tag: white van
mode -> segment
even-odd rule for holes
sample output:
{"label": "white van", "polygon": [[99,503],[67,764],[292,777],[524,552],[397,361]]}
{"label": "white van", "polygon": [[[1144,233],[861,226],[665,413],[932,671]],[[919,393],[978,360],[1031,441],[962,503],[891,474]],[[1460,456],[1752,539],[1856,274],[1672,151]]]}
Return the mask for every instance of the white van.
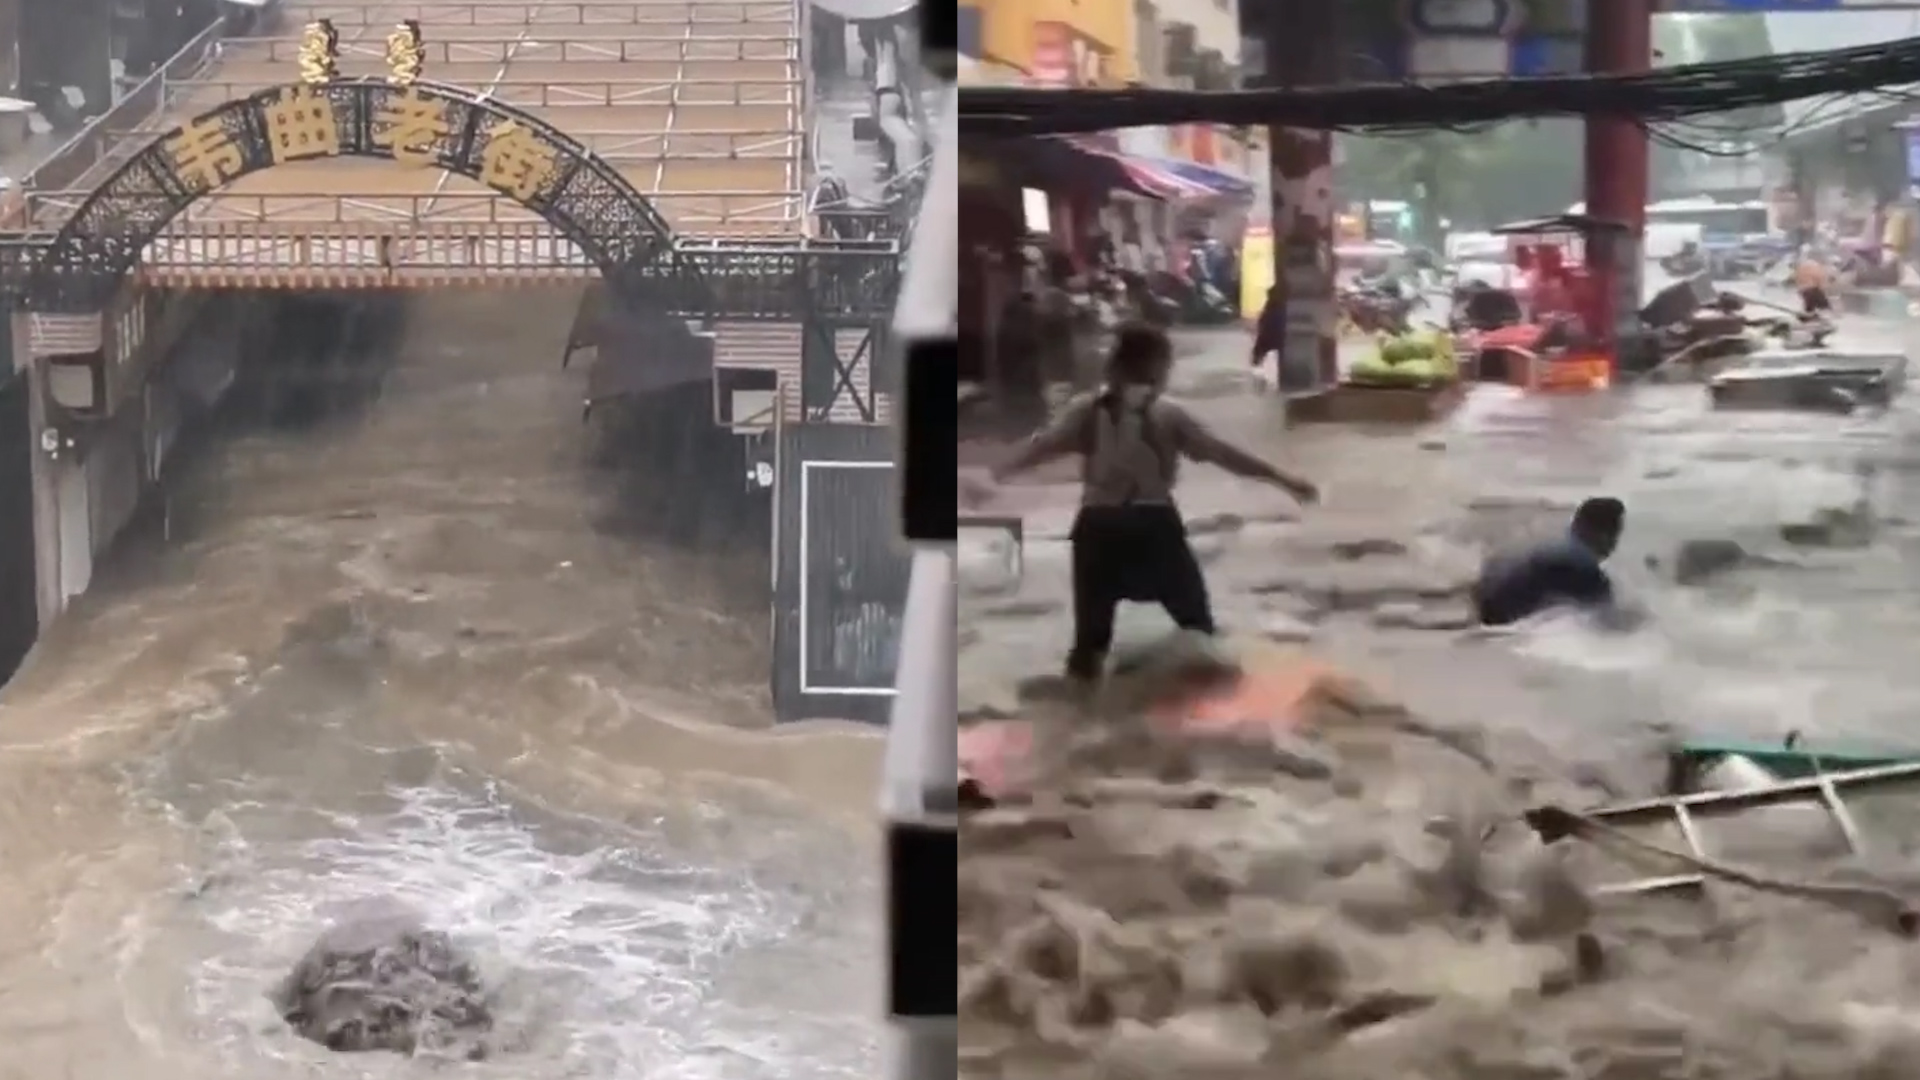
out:
{"label": "white van", "polygon": [[1464,262],[1495,262],[1508,260],[1510,251],[1510,238],[1488,232],[1458,232],[1448,234],[1444,241],[1444,256],[1447,262],[1456,264]]}

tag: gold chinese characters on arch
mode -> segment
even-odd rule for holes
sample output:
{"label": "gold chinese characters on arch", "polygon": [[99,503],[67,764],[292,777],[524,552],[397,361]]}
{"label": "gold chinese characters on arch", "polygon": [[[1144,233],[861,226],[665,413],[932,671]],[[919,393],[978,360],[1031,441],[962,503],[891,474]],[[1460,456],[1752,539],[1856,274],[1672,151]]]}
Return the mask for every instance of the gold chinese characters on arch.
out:
{"label": "gold chinese characters on arch", "polygon": [[414,19],[401,20],[385,41],[385,78],[342,78],[339,73],[340,34],[324,17],[305,24],[296,56],[299,82],[197,116],[163,139],[159,150],[188,197],[203,195],[257,168],[347,155],[386,157],[407,168],[441,167],[469,176],[522,203],[552,191],[564,166],[581,152],[559,142],[539,124],[485,99],[421,82],[425,55],[421,26]]}
{"label": "gold chinese characters on arch", "polygon": [[373,135],[375,146],[401,165],[418,168],[433,165],[439,158],[439,146],[454,133],[450,117],[450,104],[446,99],[429,97],[416,87],[410,87],[404,91],[389,96],[376,116]]}
{"label": "gold chinese characters on arch", "polygon": [[538,123],[480,98],[467,99],[445,88],[396,80],[303,81],[229,104],[192,119],[161,140],[158,151],[185,194],[198,198],[253,170],[284,164],[349,156],[383,157],[409,168],[439,167],[470,177],[523,204],[550,193],[580,150],[556,139]]}

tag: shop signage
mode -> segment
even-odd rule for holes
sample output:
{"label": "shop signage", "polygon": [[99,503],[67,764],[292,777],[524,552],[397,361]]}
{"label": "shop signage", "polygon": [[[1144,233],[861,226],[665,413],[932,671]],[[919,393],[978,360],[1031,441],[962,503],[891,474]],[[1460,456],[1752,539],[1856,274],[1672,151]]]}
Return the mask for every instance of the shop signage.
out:
{"label": "shop signage", "polygon": [[1034,43],[1031,70],[1032,81],[1038,86],[1064,88],[1089,88],[1110,85],[1110,61],[1106,53],[1067,24],[1056,22],[1040,22],[1033,27]]}

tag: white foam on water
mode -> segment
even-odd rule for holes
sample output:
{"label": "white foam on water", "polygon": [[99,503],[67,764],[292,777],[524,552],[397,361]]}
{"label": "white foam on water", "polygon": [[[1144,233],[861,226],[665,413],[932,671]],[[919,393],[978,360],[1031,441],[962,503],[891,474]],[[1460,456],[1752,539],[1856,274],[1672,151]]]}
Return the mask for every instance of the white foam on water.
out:
{"label": "white foam on water", "polygon": [[1513,639],[1522,654],[1549,663],[1596,672],[1620,671],[1641,669],[1654,662],[1661,647],[1652,634],[1643,630],[1631,633],[1615,632],[1596,626],[1587,614],[1570,609],[1549,611],[1533,617],[1514,630]]}
{"label": "white foam on water", "polygon": [[374,895],[411,903],[476,955],[501,996],[501,1051],[477,1068],[488,1075],[675,1080],[758,1080],[765,1077],[834,1080],[868,1073],[874,1056],[864,1017],[804,1016],[732,1004],[714,991],[730,962],[757,948],[776,945],[807,916],[792,897],[757,884],[750,872],[697,866],[665,854],[658,838],[597,823],[579,830],[527,822],[494,789],[479,798],[441,788],[394,790],[400,809],[375,820],[334,816],[335,834],[278,848],[230,839],[220,880],[196,904],[216,943],[190,974],[191,1012],[230,1067],[266,1060],[318,1075],[410,1075],[419,1065],[386,1055],[336,1055],[295,1038],[274,1015],[265,995],[341,908]]}
{"label": "white foam on water", "polygon": [[1612,629],[1585,612],[1556,609],[1527,620],[1499,636],[1514,653],[1530,662],[1560,694],[1613,698],[1622,721],[1638,726],[1658,723],[1684,735],[1776,740],[1798,731],[1836,733],[1835,696],[1860,699],[1850,679],[1841,674],[1847,665],[1870,662],[1846,639],[1848,615],[1811,606],[1805,596],[1779,588],[1782,579],[1764,576],[1728,594],[1635,580],[1626,590],[1629,604],[1644,612],[1645,618],[1630,630]]}

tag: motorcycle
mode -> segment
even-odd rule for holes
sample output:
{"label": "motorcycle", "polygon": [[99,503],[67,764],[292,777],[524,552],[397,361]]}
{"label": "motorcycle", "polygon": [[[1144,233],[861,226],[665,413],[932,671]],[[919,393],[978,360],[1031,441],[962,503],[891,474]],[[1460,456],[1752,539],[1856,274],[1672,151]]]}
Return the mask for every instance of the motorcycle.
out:
{"label": "motorcycle", "polygon": [[1201,278],[1166,270],[1149,272],[1145,277],[1146,287],[1174,322],[1183,325],[1220,325],[1237,321],[1241,316],[1236,299],[1220,286]]}
{"label": "motorcycle", "polygon": [[1662,270],[1672,277],[1681,278],[1690,278],[1707,272],[1709,268],[1707,260],[1697,253],[1686,253],[1682,252],[1663,257],[1658,261]]}
{"label": "motorcycle", "polygon": [[1495,288],[1470,280],[1452,290],[1452,309],[1449,320],[1450,327],[1456,332],[1491,332],[1525,321],[1525,311],[1518,298],[1511,290]]}
{"label": "motorcycle", "polygon": [[1425,304],[1423,298],[1365,286],[1342,290],[1338,298],[1341,319],[1358,332],[1370,335],[1383,333],[1395,335],[1407,333],[1411,328],[1411,316]]}

